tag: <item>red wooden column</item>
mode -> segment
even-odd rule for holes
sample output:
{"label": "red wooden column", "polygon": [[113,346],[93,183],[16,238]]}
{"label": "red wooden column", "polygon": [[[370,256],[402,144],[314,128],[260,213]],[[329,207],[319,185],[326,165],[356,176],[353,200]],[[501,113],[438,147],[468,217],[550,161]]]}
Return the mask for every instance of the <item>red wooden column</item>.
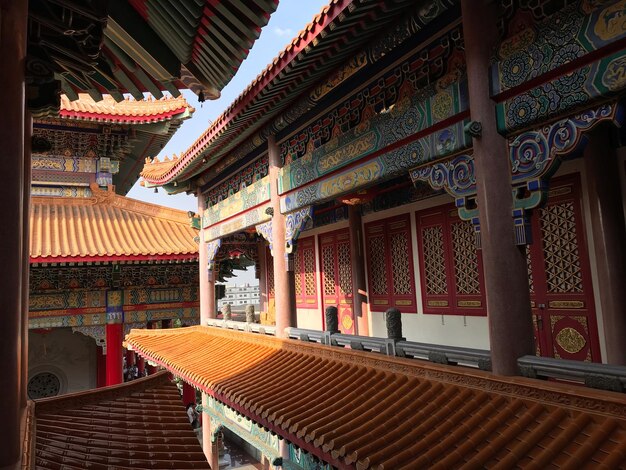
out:
{"label": "red wooden column", "polygon": [[196,396],[195,389],[190,385],[186,382],[183,381],[182,394],[182,400],[185,406],[190,403],[193,403],[195,407],[196,400]]}
{"label": "red wooden column", "polygon": [[123,340],[123,295],[122,291],[107,291],[107,306],[106,317],[107,321],[106,328],[106,384],[107,386],[119,384],[123,382],[123,348],[122,344]]}
{"label": "red wooden column", "polygon": [[203,450],[209,464],[212,469],[219,469],[219,451],[217,437],[214,443],[212,440],[212,434],[216,429],[214,428],[218,426],[212,419],[211,420],[208,414],[203,415]]}
{"label": "red wooden column", "polygon": [[97,372],[96,379],[96,387],[98,388],[106,386],[106,356],[104,353],[102,346],[97,346],[97,355],[96,368]]}
{"label": "red wooden column", "polygon": [[23,318],[27,313],[27,305],[22,305],[23,273],[27,269],[28,258],[23,258],[24,231],[28,232],[27,220],[24,216],[24,193],[29,183],[24,180],[25,98],[24,72],[25,66],[27,23],[27,1],[0,0],[0,89],[2,93],[2,112],[0,116],[0,140],[2,147],[0,154],[0,164],[3,170],[3,181],[0,187],[0,200],[2,204],[2,223],[0,227],[0,258],[2,265],[0,272],[0,304],[2,308],[2,327],[0,331],[0,356],[3,366],[0,393],[0,422],[2,426],[2,444],[0,448],[0,468],[19,465],[21,445],[20,434],[20,421],[26,388],[22,385],[22,338],[27,332],[22,333]]}
{"label": "red wooden column", "polygon": [[198,260],[199,266],[199,288],[200,310],[200,324],[205,325],[206,321],[209,317],[209,302],[208,304],[209,292],[207,246],[204,240],[204,230],[202,227],[202,216],[205,209],[204,196],[199,188],[197,192],[198,206],[198,214],[201,219],[199,237],[199,256]]}
{"label": "red wooden column", "polygon": [[28,349],[29,327],[28,311],[27,307],[29,304],[29,274],[30,238],[29,223],[30,219],[31,165],[32,118],[28,109],[25,113],[24,152],[24,183],[23,194],[23,228],[22,261],[23,265],[22,278],[22,308],[23,312],[22,317],[21,352],[21,403],[22,407],[26,407],[27,403],[28,369]]}
{"label": "red wooden column", "polygon": [[136,355],[136,363],[138,371],[138,375],[139,377],[143,377],[145,372],[145,361],[143,357],[139,355]]}
{"label": "red wooden column", "polygon": [[589,195],[592,228],[594,239],[594,250],[597,264],[599,297],[602,313],[606,346],[606,363],[618,365],[626,365],[626,316],[624,308],[626,300],[626,249],[624,245],[626,234],[619,175],[618,161],[615,149],[611,146],[612,139],[608,129],[600,129],[590,135],[590,141],[585,150],[584,156],[587,173],[587,187]]}
{"label": "red wooden column", "polygon": [[257,248],[259,263],[259,270],[257,273],[259,281],[259,289],[260,311],[264,312],[268,311],[267,277],[267,266],[266,264],[268,261],[266,257],[266,245],[264,240],[260,240],[257,244]]}
{"label": "red wooden column", "polygon": [[521,356],[534,353],[533,335],[525,253],[515,244],[512,214],[513,202],[506,140],[497,133],[495,103],[490,99],[489,80],[490,56],[498,38],[496,23],[498,3],[490,0],[462,0],[463,27],[468,78],[468,89],[471,114],[471,119],[482,123],[482,135],[473,139],[473,145],[477,186],[477,198],[479,213],[491,352],[493,372],[502,375],[518,375],[517,359]]}
{"label": "red wooden column", "polygon": [[123,370],[122,366],[123,350],[122,346],[123,334],[123,324],[116,322],[112,322],[106,324],[106,341],[107,345],[106,364],[106,386],[122,383],[123,379]]}
{"label": "red wooden column", "polygon": [[[215,287],[215,281],[213,269],[213,263],[209,263],[209,251],[207,243],[205,239],[205,230],[201,228],[199,234],[199,283],[200,311],[200,325],[206,325],[206,321],[210,318],[216,318]],[[199,188],[197,193],[198,203],[198,214],[201,220],[200,224],[202,228],[202,217],[206,208],[205,197]]]}
{"label": "red wooden column", "polygon": [[351,265],[353,286],[353,310],[356,321],[356,329],[355,334],[365,336],[369,336],[367,289],[365,279],[362,221],[359,205],[352,205],[348,207],[349,223]]}
{"label": "red wooden column", "polygon": [[273,210],[272,223],[272,247],[274,274],[275,306],[276,318],[276,337],[285,337],[284,328],[298,325],[295,306],[295,280],[292,269],[291,275],[288,270],[288,255],[286,251],[286,239],[285,234],[286,228],[285,217],[280,210],[280,197],[278,193],[278,183],[279,171],[282,166],[279,148],[275,141],[274,136],[268,136],[268,142],[271,206]]}

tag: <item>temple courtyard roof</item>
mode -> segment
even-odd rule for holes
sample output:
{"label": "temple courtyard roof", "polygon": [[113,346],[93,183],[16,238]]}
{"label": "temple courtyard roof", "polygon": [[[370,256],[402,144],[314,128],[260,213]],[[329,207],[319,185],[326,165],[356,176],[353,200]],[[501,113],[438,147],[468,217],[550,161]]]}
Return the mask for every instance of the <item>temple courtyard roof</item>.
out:
{"label": "temple courtyard roof", "polygon": [[198,232],[191,228],[188,215],[183,211],[143,202],[115,194],[91,185],[93,197],[87,198],[33,197],[31,203],[30,230],[30,259],[32,263],[110,261],[114,260],[147,261],[163,259],[192,259],[197,257],[198,245],[193,241]]}
{"label": "temple courtyard roof", "polygon": [[248,333],[226,331],[216,328],[199,326],[172,330],[132,330],[126,338],[127,345],[149,360],[156,362],[239,413],[339,468],[375,469],[458,468],[618,468],[626,465],[626,397],[620,394],[588,389],[572,385],[515,377],[496,376],[491,373],[457,367],[435,365],[412,360]]}
{"label": "temple courtyard roof", "polygon": [[196,436],[191,427],[177,388],[170,380],[166,371],[121,385],[36,400],[29,403],[27,437],[29,444],[22,468],[55,469],[85,468],[102,469],[174,468],[179,469],[210,468]]}

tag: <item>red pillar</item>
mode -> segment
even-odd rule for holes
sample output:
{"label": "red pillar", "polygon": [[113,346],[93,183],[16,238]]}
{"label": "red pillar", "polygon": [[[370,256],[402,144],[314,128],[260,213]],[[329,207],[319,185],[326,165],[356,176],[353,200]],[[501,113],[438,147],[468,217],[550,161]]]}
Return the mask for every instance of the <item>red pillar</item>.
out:
{"label": "red pillar", "polygon": [[592,134],[584,155],[590,204],[591,222],[594,239],[594,250],[597,262],[599,299],[601,307],[606,345],[606,362],[615,365],[626,365],[626,314],[624,308],[626,301],[626,251],[624,245],[626,234],[618,167],[619,160],[611,144],[613,140],[608,130],[602,128]]}
{"label": "red pillar", "polygon": [[2,147],[0,154],[0,163],[3,173],[3,182],[0,186],[0,200],[2,204],[2,223],[0,227],[0,258],[2,265],[0,272],[0,304],[2,308],[2,327],[0,331],[0,356],[3,366],[0,394],[0,422],[2,426],[2,444],[0,448],[0,468],[19,465],[21,448],[20,435],[20,419],[23,407],[25,389],[22,385],[22,344],[24,316],[27,312],[27,305],[22,304],[23,273],[27,268],[28,258],[23,258],[24,251],[23,244],[28,231],[28,219],[24,217],[24,192],[29,184],[24,181],[25,97],[24,71],[25,67],[27,23],[27,1],[0,0],[0,81],[2,93],[2,112],[0,116],[0,140]]}
{"label": "red pillar", "polygon": [[123,350],[122,346],[123,334],[123,325],[120,323],[108,323],[106,326],[106,342],[107,346],[106,361],[106,384],[107,386],[119,384],[123,382]]}
{"label": "red pillar", "polygon": [[97,346],[97,360],[96,367],[97,371],[96,382],[96,387],[98,388],[106,386],[106,356],[104,353],[102,346]]}
{"label": "red pillar", "polygon": [[145,361],[143,357],[139,355],[136,355],[136,363],[138,371],[138,375],[139,377],[143,377],[145,372]]}
{"label": "red pillar", "polygon": [[183,381],[182,396],[182,400],[185,406],[190,403],[193,403],[195,406],[196,400],[196,395],[195,390],[192,386],[187,383]]}
{"label": "red pillar", "polygon": [[[199,244],[199,286],[200,308],[200,325],[206,325],[206,321],[210,318],[216,318],[215,291],[215,283],[213,270],[209,269],[208,252],[208,247],[206,242],[204,229],[201,228],[199,235],[200,239]],[[198,189],[197,197],[198,199],[198,214],[202,221],[202,216],[206,208],[203,195],[200,189]]]}
{"label": "red pillar", "polygon": [[276,337],[285,337],[284,329],[288,327],[297,326],[297,314],[295,306],[295,282],[293,271],[289,272],[288,267],[285,232],[286,230],[285,217],[280,210],[280,197],[278,193],[278,181],[279,171],[282,166],[279,148],[275,141],[274,136],[269,136],[268,141],[271,205],[273,209],[272,224],[272,246],[274,269],[275,308],[276,316]]}
{"label": "red pillar", "polygon": [[23,234],[22,257],[23,268],[22,279],[22,308],[23,312],[22,317],[21,354],[21,405],[24,409],[27,403],[28,365],[28,349],[29,327],[28,311],[29,299],[29,274],[30,238],[29,223],[30,219],[31,165],[31,149],[32,127],[32,119],[30,113],[26,110],[24,140],[24,175],[23,214]]}
{"label": "red pillar", "polygon": [[479,213],[491,352],[493,373],[504,375],[518,375],[517,359],[521,356],[534,353],[534,345],[525,252],[515,244],[512,214],[513,202],[509,162],[507,155],[508,146],[505,139],[497,132],[495,105],[490,97],[489,82],[490,55],[498,38],[498,32],[496,27],[498,3],[491,0],[462,0],[463,27],[468,80],[468,92],[472,120],[482,123],[482,135],[473,139],[473,146],[477,187],[477,198]]}
{"label": "red pillar", "polygon": [[264,240],[260,240],[257,244],[257,248],[259,263],[259,270],[258,274],[259,284],[259,293],[260,311],[264,312],[268,311],[267,277],[267,267],[266,263],[272,260],[267,260],[266,255],[266,245]]}
{"label": "red pillar", "polygon": [[365,279],[365,273],[363,243],[362,222],[360,210],[360,206],[348,206],[351,259],[351,263],[353,286],[353,310],[356,321],[356,334],[364,336],[369,336],[367,289]]}
{"label": "red pillar", "polygon": [[134,351],[132,350],[127,350],[126,353],[126,363],[127,367],[129,367],[136,364],[136,356]]}
{"label": "red pillar", "polygon": [[106,317],[107,321],[106,328],[106,384],[107,386],[119,384],[123,382],[123,322],[124,318],[123,311],[123,291],[107,291],[107,306]]}

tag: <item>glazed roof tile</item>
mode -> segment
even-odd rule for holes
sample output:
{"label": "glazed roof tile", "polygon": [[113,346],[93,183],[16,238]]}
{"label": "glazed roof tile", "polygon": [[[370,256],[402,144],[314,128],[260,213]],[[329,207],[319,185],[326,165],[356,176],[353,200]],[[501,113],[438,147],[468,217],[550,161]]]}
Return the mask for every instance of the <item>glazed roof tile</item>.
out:
{"label": "glazed roof tile", "polygon": [[105,261],[117,259],[192,259],[197,257],[198,247],[194,240],[197,232],[190,227],[189,217],[185,212],[139,201],[117,195],[111,191],[103,191],[92,185],[93,198],[32,197],[31,202],[30,229],[30,262],[37,263],[83,261]]}
{"label": "glazed roof tile", "polygon": [[[87,94],[79,94],[77,100],[72,101],[65,95],[61,95],[60,117],[81,120],[116,122],[130,124],[142,124],[167,120],[174,118],[184,118],[192,114],[196,110],[189,105],[184,97],[155,99],[149,98],[140,101],[128,98],[118,103],[111,95],[104,96],[102,100],[97,102]],[[186,112],[187,116],[180,116]]]}
{"label": "glazed roof tile", "polygon": [[125,384],[34,401],[34,415],[30,428],[34,458],[29,455],[29,461],[34,461],[36,469],[86,468],[97,469],[174,468],[179,469],[210,468],[189,421],[177,388],[169,379],[166,371]]}
{"label": "glazed roof tile", "polygon": [[332,0],[313,19],[257,77],[240,95],[181,156],[175,164],[151,168],[149,162],[145,165],[141,175],[149,185],[163,185],[175,180],[184,181],[215,165],[226,153],[287,109],[295,99],[353,55],[376,34],[388,25],[404,11],[416,5],[414,0],[398,0],[394,2],[381,2],[377,0]]}
{"label": "glazed roof tile", "polygon": [[500,377],[486,372],[436,365],[364,352],[207,327],[190,327],[173,330],[132,330],[125,340],[138,353],[158,363],[247,417],[340,468],[374,469],[533,468],[624,468],[626,464],[626,395],[516,377]]}

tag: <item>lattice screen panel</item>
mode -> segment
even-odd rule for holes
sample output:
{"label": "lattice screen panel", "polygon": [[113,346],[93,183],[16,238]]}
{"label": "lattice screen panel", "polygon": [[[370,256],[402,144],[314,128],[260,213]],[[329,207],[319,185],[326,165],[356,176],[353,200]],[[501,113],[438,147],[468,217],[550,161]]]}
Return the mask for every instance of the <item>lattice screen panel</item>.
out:
{"label": "lattice screen panel", "polygon": [[308,249],[303,252],[304,263],[305,283],[305,294],[308,296],[316,296],[315,269],[315,254],[314,249]]}
{"label": "lattice screen panel", "polygon": [[409,295],[413,292],[410,261],[408,257],[409,249],[409,238],[407,232],[400,232],[391,235],[391,259],[393,267],[393,291],[394,295]]}
{"label": "lattice screen panel", "polygon": [[581,262],[578,249],[578,243],[573,202],[567,201],[562,203],[550,205],[540,211],[540,223],[544,246],[545,267],[548,292],[557,293],[578,293],[583,292]]}
{"label": "lattice screen panel", "polygon": [[457,294],[480,294],[480,277],[478,263],[478,258],[475,244],[474,231],[471,222],[467,221],[461,221],[451,224],[451,231],[456,289]]}
{"label": "lattice screen panel", "polygon": [[330,296],[335,295],[335,271],[334,254],[334,250],[332,245],[327,245],[322,247],[322,266],[324,277],[323,290],[324,288],[324,295]]}
{"label": "lattice screen panel", "polygon": [[340,243],[337,247],[338,264],[339,272],[339,287],[342,295],[352,295],[352,274],[350,252],[350,247],[349,243]]}
{"label": "lattice screen panel", "polygon": [[302,296],[302,290],[303,290],[301,274],[302,264],[302,255],[300,250],[296,250],[294,257],[295,277],[294,275],[295,283],[295,295],[299,297]]}
{"label": "lattice screen panel", "polygon": [[389,291],[388,290],[386,270],[384,234],[380,236],[371,237],[369,241],[369,259],[370,265],[372,293],[376,295],[388,295]]}
{"label": "lattice screen panel", "polygon": [[448,294],[448,289],[446,276],[445,255],[443,237],[443,228],[440,226],[426,227],[422,231],[422,238],[424,257],[424,265],[425,269],[424,278],[427,294],[436,295]]}

